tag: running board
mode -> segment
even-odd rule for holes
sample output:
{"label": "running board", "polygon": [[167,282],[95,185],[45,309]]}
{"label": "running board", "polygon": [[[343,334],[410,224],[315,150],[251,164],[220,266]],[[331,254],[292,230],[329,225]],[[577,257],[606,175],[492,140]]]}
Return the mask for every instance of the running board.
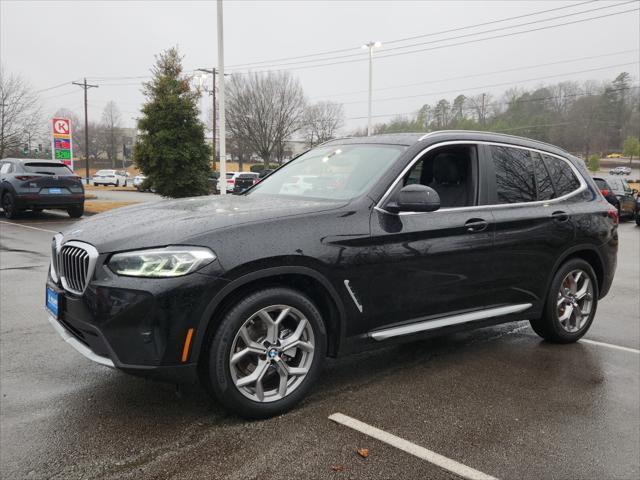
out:
{"label": "running board", "polygon": [[432,320],[428,320],[372,332],[369,333],[369,337],[379,341],[398,336],[421,332],[428,331],[448,326],[477,321],[486,319],[524,311],[532,307],[531,303],[519,304],[500,307],[471,312],[444,317]]}

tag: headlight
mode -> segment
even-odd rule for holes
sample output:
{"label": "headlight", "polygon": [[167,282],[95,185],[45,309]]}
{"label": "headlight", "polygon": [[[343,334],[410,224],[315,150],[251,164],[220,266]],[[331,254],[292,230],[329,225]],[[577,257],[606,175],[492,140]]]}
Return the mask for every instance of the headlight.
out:
{"label": "headlight", "polygon": [[128,276],[158,278],[178,277],[191,273],[215,260],[217,256],[210,250],[203,247],[175,246],[168,247],[120,253],[113,255],[107,265],[115,274]]}

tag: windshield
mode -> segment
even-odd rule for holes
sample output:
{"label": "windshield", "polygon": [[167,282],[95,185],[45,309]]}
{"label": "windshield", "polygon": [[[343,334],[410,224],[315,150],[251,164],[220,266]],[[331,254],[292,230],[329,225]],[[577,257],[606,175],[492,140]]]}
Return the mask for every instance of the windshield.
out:
{"label": "windshield", "polygon": [[255,186],[248,194],[270,194],[346,200],[359,196],[372,186],[404,151],[408,147],[397,145],[358,144],[354,145],[333,145],[314,149],[302,155],[267,177]]}
{"label": "windshield", "polygon": [[96,175],[114,175],[115,173],[115,171],[113,170],[101,170],[97,172]]}
{"label": "windshield", "polygon": [[43,162],[31,162],[24,164],[24,171],[31,173],[37,173],[51,175],[70,175],[74,173],[64,164],[60,164]]}

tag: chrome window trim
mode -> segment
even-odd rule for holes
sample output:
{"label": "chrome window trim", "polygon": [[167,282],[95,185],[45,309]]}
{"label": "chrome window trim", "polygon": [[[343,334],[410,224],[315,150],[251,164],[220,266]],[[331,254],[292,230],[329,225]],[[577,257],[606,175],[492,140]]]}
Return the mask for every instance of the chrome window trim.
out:
{"label": "chrome window trim", "polygon": [[87,252],[89,259],[88,267],[87,269],[85,283],[81,291],[75,290],[68,284],[64,275],[60,275],[60,279],[63,287],[66,291],[79,295],[82,295],[86,289],[92,278],[99,253],[95,247],[87,243],[78,241],[68,241],[61,245],[60,251],[61,253],[62,247],[68,246],[82,249]]}
{"label": "chrome window trim", "polygon": [[394,337],[432,330],[449,326],[472,322],[510,314],[522,312],[532,307],[531,303],[509,305],[442,317],[434,319],[420,321],[413,323],[398,326],[375,331],[369,332],[368,336],[373,339],[379,341]]}
{"label": "chrome window trim", "polygon": [[[587,184],[578,170],[570,161],[563,157],[543,150],[505,143],[499,142],[468,140],[456,140],[454,141],[447,141],[434,144],[420,151],[402,171],[399,175],[385,192],[374,208],[376,210],[387,214],[400,216],[409,215],[432,214],[440,212],[463,211],[470,211],[489,208],[518,208],[524,206],[535,206],[540,205],[545,206],[563,201],[582,192],[587,189]],[[400,212],[396,213],[385,210],[382,206],[386,201],[401,180],[421,157],[433,149],[449,145],[483,145],[507,147],[531,151],[544,155],[552,156],[561,160],[568,164],[575,176],[579,181],[580,187],[573,191],[560,197],[549,200],[538,200],[530,202],[523,202],[508,204],[498,204],[480,205],[464,207],[456,207],[439,209],[433,212]]]}

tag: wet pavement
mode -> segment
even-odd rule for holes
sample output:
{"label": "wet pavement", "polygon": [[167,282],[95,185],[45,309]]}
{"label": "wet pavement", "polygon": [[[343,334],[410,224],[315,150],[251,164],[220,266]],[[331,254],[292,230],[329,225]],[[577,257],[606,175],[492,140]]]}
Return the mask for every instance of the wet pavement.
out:
{"label": "wet pavement", "polygon": [[[13,225],[0,216],[0,466],[2,478],[107,479],[273,478],[442,479],[459,477],[425,461],[327,419],[338,411],[492,476],[504,479],[636,479],[640,477],[640,278],[640,228],[630,222],[620,225],[619,266],[611,293],[600,303],[594,325],[585,338],[637,351],[583,342],[565,346],[543,343],[523,321],[427,341],[415,342],[329,361],[320,382],[304,402],[287,415],[264,421],[248,422],[227,413],[197,386],[181,388],[134,377],[92,363],[67,345],[47,323],[42,301],[52,233],[73,222],[65,216],[46,213],[26,216]],[[356,448],[369,448],[368,459],[356,454]]]}

